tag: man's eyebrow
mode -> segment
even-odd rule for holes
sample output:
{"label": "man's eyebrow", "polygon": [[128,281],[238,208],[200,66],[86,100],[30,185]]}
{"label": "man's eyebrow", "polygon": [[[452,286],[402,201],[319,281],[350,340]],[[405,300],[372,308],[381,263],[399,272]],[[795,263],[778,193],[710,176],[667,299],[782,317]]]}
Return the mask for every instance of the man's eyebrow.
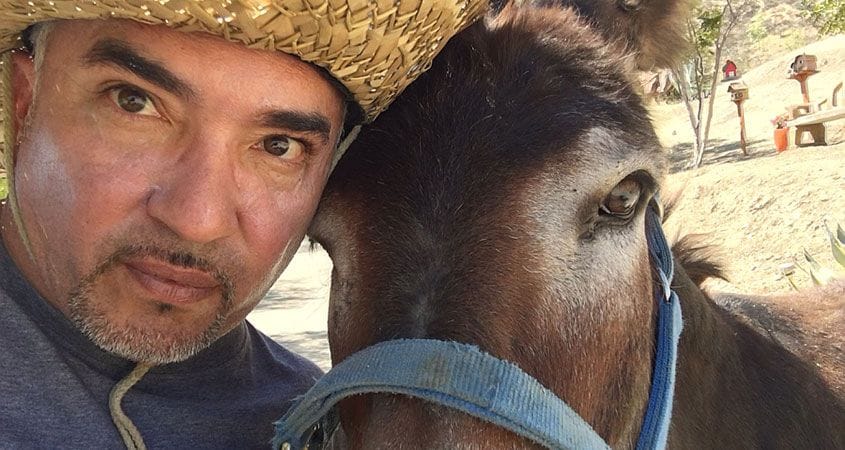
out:
{"label": "man's eyebrow", "polygon": [[185,98],[197,97],[196,93],[188,84],[181,80],[174,74],[159,63],[142,56],[126,42],[112,38],[106,38],[97,42],[83,58],[88,65],[112,65],[128,71],[145,80],[169,92]]}
{"label": "man's eyebrow", "polygon": [[314,112],[302,112],[294,111],[281,110],[269,112],[263,115],[260,120],[261,125],[268,128],[275,128],[286,129],[294,131],[310,133],[318,135],[324,142],[328,141],[331,128],[330,120],[324,115]]}

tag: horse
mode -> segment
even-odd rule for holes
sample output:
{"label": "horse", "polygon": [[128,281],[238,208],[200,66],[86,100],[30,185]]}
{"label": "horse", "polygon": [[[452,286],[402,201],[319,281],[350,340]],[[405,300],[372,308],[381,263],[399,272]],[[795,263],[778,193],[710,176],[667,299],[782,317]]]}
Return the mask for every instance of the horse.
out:
{"label": "horse", "polygon": [[[329,253],[333,263],[328,329],[333,365],[376,343],[405,338],[427,338],[471,344],[522,369],[574,409],[613,449],[633,448],[644,417],[653,367],[658,301],[654,297],[655,280],[644,229],[647,213],[666,176],[668,161],[636,89],[634,71],[656,44],[647,37],[648,49],[631,42],[628,31],[561,1],[552,6],[509,5],[449,41],[429,69],[374,122],[363,130],[331,175],[308,235]],[[841,322],[825,324],[840,350],[812,352],[833,369],[820,374],[808,352],[790,351],[777,336],[761,332],[751,324],[758,298],[736,296],[721,303],[700,288],[701,279],[718,273],[691,245],[675,247],[675,275],[672,287],[682,303],[684,328],[679,344],[674,400],[667,444],[671,448],[845,448],[845,419]],[[347,398],[340,403],[340,421],[350,448],[536,448],[535,442],[461,412],[403,395],[369,394]],[[836,285],[816,296],[841,317],[845,286]],[[799,348],[817,336],[793,326],[785,332]],[[624,4],[678,6],[672,0],[630,2]],[[815,317],[809,313],[784,324]]]}

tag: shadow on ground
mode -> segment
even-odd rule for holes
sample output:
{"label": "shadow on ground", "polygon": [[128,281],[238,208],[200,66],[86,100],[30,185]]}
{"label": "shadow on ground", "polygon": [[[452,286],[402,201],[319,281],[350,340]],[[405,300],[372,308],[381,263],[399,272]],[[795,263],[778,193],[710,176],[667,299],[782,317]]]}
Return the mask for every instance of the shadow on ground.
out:
{"label": "shadow on ground", "polygon": [[[748,155],[743,154],[739,142],[719,139],[709,139],[707,148],[704,153],[701,166],[715,165],[764,158],[773,157],[778,154],[771,145],[771,140],[762,139],[747,142]],[[670,148],[670,172],[675,173],[689,169],[693,154],[693,143],[681,143]]]}

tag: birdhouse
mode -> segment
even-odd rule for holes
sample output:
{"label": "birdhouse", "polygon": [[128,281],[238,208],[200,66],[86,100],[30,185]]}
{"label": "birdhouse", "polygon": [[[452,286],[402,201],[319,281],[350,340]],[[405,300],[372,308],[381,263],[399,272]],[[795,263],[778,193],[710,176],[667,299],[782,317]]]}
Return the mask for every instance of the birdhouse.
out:
{"label": "birdhouse", "polygon": [[749,98],[749,89],[745,84],[740,82],[732,83],[728,86],[728,91],[731,95],[731,100],[735,102],[741,102]]}
{"label": "birdhouse", "polygon": [[816,56],[812,55],[803,54],[797,56],[793,62],[790,67],[792,73],[811,72],[817,72]]}
{"label": "birdhouse", "polygon": [[739,78],[739,72],[735,63],[731,60],[727,60],[722,68],[723,74],[723,81],[733,80]]}

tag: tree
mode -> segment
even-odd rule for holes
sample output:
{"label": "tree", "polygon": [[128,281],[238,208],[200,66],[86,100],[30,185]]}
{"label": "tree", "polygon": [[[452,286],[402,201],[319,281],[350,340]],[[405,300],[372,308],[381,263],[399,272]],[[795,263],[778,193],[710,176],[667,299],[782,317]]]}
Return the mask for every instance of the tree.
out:
{"label": "tree", "polygon": [[[698,7],[687,21],[688,40],[693,44],[690,54],[685,64],[673,70],[673,74],[680,85],[681,96],[686,106],[695,138],[694,142],[693,157],[689,165],[694,168],[700,166],[707,145],[714,106],[715,97],[714,93],[719,80],[718,74],[720,67],[722,50],[728,37],[738,21],[738,15],[734,8],[731,0],[727,0],[722,7]],[[707,109],[703,108],[707,99]]]}
{"label": "tree", "polygon": [[802,0],[802,4],[807,15],[814,24],[819,27],[820,34],[830,34],[845,33],[845,2],[842,0]]}

